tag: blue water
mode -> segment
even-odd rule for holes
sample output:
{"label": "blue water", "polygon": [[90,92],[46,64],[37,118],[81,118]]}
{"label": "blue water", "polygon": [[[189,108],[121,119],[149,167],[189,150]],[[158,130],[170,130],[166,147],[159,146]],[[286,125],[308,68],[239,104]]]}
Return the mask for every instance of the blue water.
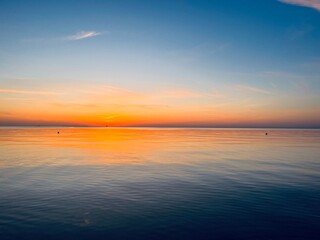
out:
{"label": "blue water", "polygon": [[104,128],[0,128],[0,239],[199,239],[320,239],[320,130],[199,129],[126,129]]}

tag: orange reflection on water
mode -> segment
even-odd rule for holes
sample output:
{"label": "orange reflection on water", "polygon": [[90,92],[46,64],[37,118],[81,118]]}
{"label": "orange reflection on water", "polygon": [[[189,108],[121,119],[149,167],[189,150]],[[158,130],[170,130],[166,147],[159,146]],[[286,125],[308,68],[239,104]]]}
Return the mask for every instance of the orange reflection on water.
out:
{"label": "orange reflection on water", "polygon": [[272,130],[268,136],[264,135],[266,130],[213,129],[171,129],[149,128],[27,128],[0,128],[0,139],[2,156],[1,167],[44,165],[48,166],[65,165],[89,165],[112,164],[144,164],[148,163],[193,164],[202,161],[223,161],[227,159],[251,159],[257,157],[266,158],[272,155],[271,149],[281,154],[282,149],[278,149],[277,143],[296,144],[308,144],[311,148],[313,144],[319,144],[319,140],[307,135],[299,136],[299,131],[281,130]]}

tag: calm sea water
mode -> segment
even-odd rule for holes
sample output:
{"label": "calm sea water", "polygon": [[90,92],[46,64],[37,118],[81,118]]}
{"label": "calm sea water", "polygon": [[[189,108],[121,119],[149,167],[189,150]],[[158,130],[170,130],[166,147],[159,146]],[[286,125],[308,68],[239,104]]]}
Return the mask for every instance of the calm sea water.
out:
{"label": "calm sea water", "polygon": [[320,239],[320,130],[267,130],[269,134],[265,135],[266,130],[212,129],[133,129],[89,128],[0,128],[0,239],[199,239]]}

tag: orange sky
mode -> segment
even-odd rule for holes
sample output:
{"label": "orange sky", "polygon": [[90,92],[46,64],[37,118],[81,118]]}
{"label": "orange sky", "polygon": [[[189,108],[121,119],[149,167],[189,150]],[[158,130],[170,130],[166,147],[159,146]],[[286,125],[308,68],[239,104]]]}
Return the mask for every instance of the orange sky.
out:
{"label": "orange sky", "polygon": [[216,126],[220,127],[263,126],[293,126],[301,124],[316,124],[315,120],[319,119],[319,112],[315,114],[314,109],[292,105],[290,109],[287,104],[294,98],[284,95],[281,91],[272,93],[261,89],[253,89],[248,86],[230,85],[219,92],[211,91],[196,91],[184,88],[170,88],[156,89],[152,91],[136,91],[118,87],[102,85],[98,86],[85,85],[78,85],[76,89],[64,86],[57,86],[52,90],[0,89],[1,108],[1,125],[67,125],[112,126]]}

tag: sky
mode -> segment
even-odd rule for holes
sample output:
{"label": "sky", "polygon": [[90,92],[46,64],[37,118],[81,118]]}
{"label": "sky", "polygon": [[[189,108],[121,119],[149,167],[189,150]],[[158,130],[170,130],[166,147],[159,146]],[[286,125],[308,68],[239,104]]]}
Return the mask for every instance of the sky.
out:
{"label": "sky", "polygon": [[125,1],[90,0],[85,1],[11,0],[0,0],[0,126],[15,125],[110,126],[203,127],[289,127],[320,128],[320,0],[233,0],[171,1],[155,0]]}

